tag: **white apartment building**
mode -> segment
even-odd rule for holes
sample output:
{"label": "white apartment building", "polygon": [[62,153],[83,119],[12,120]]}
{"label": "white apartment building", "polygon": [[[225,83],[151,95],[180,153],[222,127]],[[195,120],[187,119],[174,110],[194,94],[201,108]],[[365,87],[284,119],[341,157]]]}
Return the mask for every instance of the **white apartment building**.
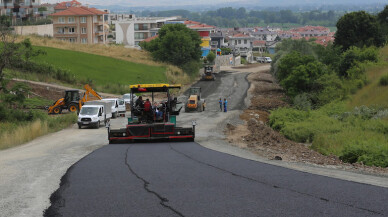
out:
{"label": "white apartment building", "polygon": [[131,47],[138,47],[140,42],[147,38],[155,36],[158,32],[160,28],[164,25],[166,21],[175,20],[179,17],[157,18],[159,17],[132,17],[131,19],[112,21],[115,26],[115,40],[116,44],[122,44]]}

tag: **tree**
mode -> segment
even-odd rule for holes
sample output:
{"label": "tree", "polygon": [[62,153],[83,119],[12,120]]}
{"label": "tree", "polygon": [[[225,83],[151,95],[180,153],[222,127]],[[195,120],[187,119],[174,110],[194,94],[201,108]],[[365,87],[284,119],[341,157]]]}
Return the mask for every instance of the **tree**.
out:
{"label": "tree", "polygon": [[216,59],[216,55],[212,52],[209,52],[209,53],[206,57],[206,58],[209,63],[214,63],[212,62]]}
{"label": "tree", "polygon": [[365,46],[374,46],[379,47],[384,44],[384,39],[379,25],[377,21],[376,17],[369,14],[364,11],[355,12],[349,13],[343,16],[338,20],[337,25],[337,30],[334,43],[337,46],[341,46],[343,50],[346,50],[352,46],[362,47]]}
{"label": "tree", "polygon": [[200,48],[201,41],[200,37],[198,33],[188,28],[182,24],[167,24],[162,27],[159,31],[159,36],[155,39],[150,42],[141,43],[141,47],[151,53],[154,59],[171,63],[180,67],[185,64],[191,61],[199,61],[201,54],[201,46]]}
{"label": "tree", "polygon": [[377,18],[379,22],[382,29],[383,34],[385,42],[386,41],[388,40],[388,5],[386,5],[383,11],[380,12],[377,16]]}
{"label": "tree", "polygon": [[4,69],[11,66],[16,63],[19,64],[29,61],[31,57],[36,56],[43,53],[42,51],[33,49],[31,43],[29,39],[25,39],[24,41],[20,42],[16,42],[16,35],[12,33],[11,26],[10,28],[11,23],[8,19],[4,17],[0,17],[0,92],[7,92],[6,87],[7,82],[4,78]]}

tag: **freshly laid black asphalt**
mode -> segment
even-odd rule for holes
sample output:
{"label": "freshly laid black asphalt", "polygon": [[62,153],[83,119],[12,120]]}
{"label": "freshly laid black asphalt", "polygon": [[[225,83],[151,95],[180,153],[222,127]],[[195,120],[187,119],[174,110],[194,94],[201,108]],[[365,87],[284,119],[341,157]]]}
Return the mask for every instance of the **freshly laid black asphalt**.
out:
{"label": "freshly laid black asphalt", "polygon": [[324,216],[388,216],[388,189],[305,173],[240,158],[207,149],[193,142],[187,143],[147,143],[114,145],[106,146],[93,152],[72,166],[62,178],[60,187],[51,197],[52,204],[45,212],[46,216],[184,216]]}

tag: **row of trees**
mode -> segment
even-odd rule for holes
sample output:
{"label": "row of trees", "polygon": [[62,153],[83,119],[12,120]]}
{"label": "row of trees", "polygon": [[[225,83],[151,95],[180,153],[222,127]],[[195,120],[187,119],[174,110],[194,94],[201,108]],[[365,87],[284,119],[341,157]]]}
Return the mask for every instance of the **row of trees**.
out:
{"label": "row of trees", "polygon": [[165,11],[149,12],[143,15],[150,16],[161,17],[168,16],[176,16],[178,15],[192,20],[220,27],[243,27],[256,26],[260,23],[270,24],[271,23],[288,23],[306,25],[315,25],[334,26],[340,16],[343,15],[343,12],[335,12],[331,10],[326,12],[317,10],[306,12],[294,12],[290,10],[271,11],[261,10],[252,10],[248,11],[242,7],[237,9],[230,7],[222,8],[213,11],[208,11],[200,13],[198,12],[191,12],[187,10],[175,10]]}
{"label": "row of trees", "polygon": [[364,86],[367,82],[365,71],[365,62],[378,62],[378,51],[377,47],[383,46],[387,41],[388,37],[388,5],[384,10],[375,16],[362,11],[349,13],[340,18],[337,24],[338,29],[334,43],[325,47],[309,41],[303,40],[283,40],[281,44],[277,48],[277,53],[272,64],[272,70],[278,80],[293,101],[296,107],[306,109],[323,105],[335,100],[343,100],[347,95]]}

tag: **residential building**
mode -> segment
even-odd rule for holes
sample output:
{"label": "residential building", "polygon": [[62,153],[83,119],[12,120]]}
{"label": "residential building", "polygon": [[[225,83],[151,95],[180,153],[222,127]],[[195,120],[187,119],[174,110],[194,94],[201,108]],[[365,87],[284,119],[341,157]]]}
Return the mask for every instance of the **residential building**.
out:
{"label": "residential building", "polygon": [[248,34],[244,33],[239,33],[229,37],[229,47],[235,52],[239,52],[243,57],[245,53],[250,52],[252,51],[253,47],[253,42],[255,39],[254,37]]}
{"label": "residential building", "polygon": [[70,0],[72,1],[66,1],[58,3],[55,5],[54,10],[55,13],[66,10],[67,9],[71,7],[80,7],[81,5],[81,3],[75,0]]}
{"label": "residential building", "polygon": [[274,41],[275,41],[276,37],[278,36],[278,32],[274,31],[272,30],[274,29],[262,28],[254,28],[251,33],[256,39],[257,40]]}
{"label": "residential building", "polygon": [[324,36],[328,36],[330,32],[330,29],[325,27],[319,26],[306,26],[302,27],[296,28],[289,30],[292,32],[294,32],[300,34],[301,37],[311,37]]}
{"label": "residential building", "polygon": [[104,18],[105,12],[94,8],[90,8],[82,6],[77,7],[70,7],[65,10],[52,14],[53,20],[54,37],[61,40],[73,42],[78,43],[91,44],[95,44],[99,43],[104,44],[106,43],[107,35],[109,31],[109,27],[106,22]]}
{"label": "residential building", "polygon": [[29,17],[33,17],[35,18],[39,16],[40,16],[38,9],[41,5],[41,1],[39,0],[0,0],[0,15],[12,16],[12,20],[14,24],[15,22],[19,21],[23,21],[29,19]]}
{"label": "residential building", "polygon": [[210,45],[212,50],[216,50],[218,48],[225,47],[228,45],[226,44],[225,43],[225,37],[222,31],[217,31],[210,34],[211,40]]}
{"label": "residential building", "polygon": [[139,43],[145,39],[152,37],[158,34],[159,29],[168,21],[177,19],[177,17],[170,17],[166,18],[158,17],[160,18],[154,17],[136,17],[134,16],[130,19],[124,20],[120,20],[112,21],[115,26],[115,40],[116,44],[123,44],[130,47],[139,47]]}
{"label": "residential building", "polygon": [[208,25],[204,24],[198,24],[196,25],[189,25],[188,28],[198,32],[201,38],[202,44],[201,42],[201,47],[202,55],[203,57],[207,56],[211,49],[211,47],[210,43],[211,39],[210,34],[214,31],[215,27],[213,26]]}

